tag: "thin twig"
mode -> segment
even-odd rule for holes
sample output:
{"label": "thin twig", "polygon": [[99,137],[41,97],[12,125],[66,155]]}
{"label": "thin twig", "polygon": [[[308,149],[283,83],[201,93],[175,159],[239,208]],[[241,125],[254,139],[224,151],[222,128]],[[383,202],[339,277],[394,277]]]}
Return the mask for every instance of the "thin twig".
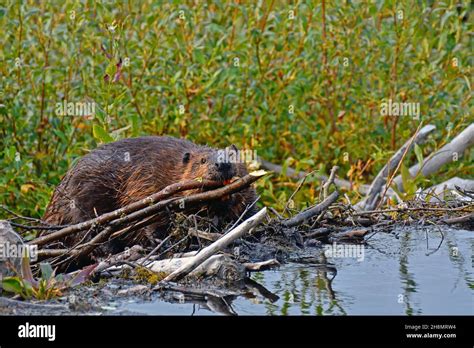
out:
{"label": "thin twig", "polygon": [[323,188],[323,198],[325,199],[327,198],[329,193],[329,189],[330,185],[334,183],[335,176],[337,171],[340,168],[337,166],[333,166],[331,170],[330,175],[327,181],[324,183]]}
{"label": "thin twig", "polygon": [[291,203],[293,198],[301,188],[302,186],[305,182],[308,176],[314,173],[316,171],[312,171],[308,173],[304,175],[304,176],[299,183],[297,187],[290,197],[285,205],[282,215],[285,215],[286,212],[290,203]]}
{"label": "thin twig", "polygon": [[144,258],[140,264],[143,265],[144,265],[147,260],[156,252],[170,239],[172,235],[170,234],[165,238]]}
{"label": "thin twig", "polygon": [[404,152],[397,166],[394,171],[390,175],[389,179],[386,184],[383,193],[380,198],[379,202],[376,208],[376,209],[380,208],[380,207],[383,203],[384,198],[392,182],[395,177],[395,175],[398,171],[403,163],[404,160],[412,145],[415,141],[421,128],[422,124],[422,122],[420,122],[420,123],[409,143]]}

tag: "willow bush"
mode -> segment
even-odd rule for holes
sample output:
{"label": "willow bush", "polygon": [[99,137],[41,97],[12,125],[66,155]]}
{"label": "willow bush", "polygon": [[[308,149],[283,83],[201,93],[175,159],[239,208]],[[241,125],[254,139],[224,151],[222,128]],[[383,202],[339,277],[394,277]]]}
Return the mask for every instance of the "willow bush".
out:
{"label": "willow bush", "polygon": [[[75,160],[100,144],[122,138],[144,135],[171,135],[218,147],[234,144],[243,149],[257,150],[258,155],[270,161],[299,169],[326,172],[334,165],[340,166],[339,176],[353,181],[355,186],[370,182],[394,152],[415,130],[420,122],[438,126],[434,136],[422,149],[425,156],[451,139],[472,121],[471,85],[472,77],[472,22],[469,18],[470,1],[240,1],[236,2],[200,1],[130,1],[107,1],[0,1],[0,93],[1,150],[0,203],[22,214],[38,217],[42,215],[54,187]],[[257,184],[264,203],[280,209],[297,185],[284,176],[276,175]],[[466,176],[472,173],[472,155],[467,155],[424,184],[429,185],[453,175]],[[381,115],[381,104],[388,101],[419,104],[419,115]],[[313,203],[318,196],[317,182],[310,180],[296,197],[298,207]],[[69,103],[94,105],[94,114],[60,112]],[[412,155],[405,162],[414,162]],[[356,200],[357,193],[349,192]]]}

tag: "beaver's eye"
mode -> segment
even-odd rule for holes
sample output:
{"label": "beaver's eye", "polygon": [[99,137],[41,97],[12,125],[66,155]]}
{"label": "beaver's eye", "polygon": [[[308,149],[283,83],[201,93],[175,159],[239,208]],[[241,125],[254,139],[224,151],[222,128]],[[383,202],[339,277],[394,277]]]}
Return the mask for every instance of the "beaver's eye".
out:
{"label": "beaver's eye", "polygon": [[201,161],[202,164],[205,164],[207,160],[205,159],[207,158],[202,158]]}

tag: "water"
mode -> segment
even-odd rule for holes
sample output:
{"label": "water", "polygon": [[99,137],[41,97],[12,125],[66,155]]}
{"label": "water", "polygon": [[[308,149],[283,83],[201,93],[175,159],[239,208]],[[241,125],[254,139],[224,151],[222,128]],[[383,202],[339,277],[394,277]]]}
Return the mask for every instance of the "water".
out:
{"label": "water", "polygon": [[[474,281],[472,268],[473,262],[474,232],[434,226],[426,228],[399,228],[391,233],[379,232],[369,239],[362,260],[351,257],[339,258],[327,258],[337,271],[311,264],[289,263],[273,271],[267,271],[253,274],[251,278],[280,298],[274,302],[261,296],[249,299],[241,296],[229,301],[233,311],[239,315],[367,315],[371,314],[392,315],[474,315],[474,303],[473,299]],[[213,315],[218,314],[205,304],[182,303],[168,303],[158,299],[153,301],[138,303],[134,302],[124,303],[119,307],[136,313],[156,315]],[[441,237],[440,228],[445,238]]]}

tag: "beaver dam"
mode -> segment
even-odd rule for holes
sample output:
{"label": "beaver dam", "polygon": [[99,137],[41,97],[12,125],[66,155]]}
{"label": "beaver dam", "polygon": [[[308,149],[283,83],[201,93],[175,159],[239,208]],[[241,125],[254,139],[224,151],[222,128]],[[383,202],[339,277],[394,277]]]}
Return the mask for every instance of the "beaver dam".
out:
{"label": "beaver dam", "polygon": [[[238,220],[223,224],[205,213],[207,207],[247,188],[271,171],[280,173],[283,168],[260,159],[262,169],[225,182],[203,179],[178,182],[118,209],[76,224],[54,225],[16,214],[3,207],[13,216],[0,225],[1,237],[4,243],[32,247],[24,250],[35,250],[35,258],[4,257],[2,263],[4,296],[1,300],[2,314],[210,314],[455,314],[472,314],[472,268],[469,263],[472,254],[474,222],[474,193],[472,181],[455,178],[443,185],[418,192],[410,199],[401,199],[394,189],[400,164],[414,144],[421,142],[433,128],[425,125],[391,158],[370,186],[358,188],[366,195],[361,202],[352,203],[344,192],[348,183],[337,177],[337,167],[333,168],[327,177],[321,176],[320,200],[300,212],[293,208],[292,199],[313,173],[298,173],[288,168],[286,173],[301,180],[282,212],[265,206],[249,217],[247,213],[256,206],[257,200],[248,205]],[[169,220],[167,234],[160,238],[145,238],[140,231],[164,217]],[[434,154],[422,166],[427,176],[450,159]],[[467,148],[472,142],[473,124],[467,141],[463,133],[447,146]],[[100,249],[127,235],[124,247],[113,252],[111,248]],[[43,231],[38,237],[28,241],[21,237],[31,230]],[[74,234],[83,236],[72,245],[61,242]]]}

